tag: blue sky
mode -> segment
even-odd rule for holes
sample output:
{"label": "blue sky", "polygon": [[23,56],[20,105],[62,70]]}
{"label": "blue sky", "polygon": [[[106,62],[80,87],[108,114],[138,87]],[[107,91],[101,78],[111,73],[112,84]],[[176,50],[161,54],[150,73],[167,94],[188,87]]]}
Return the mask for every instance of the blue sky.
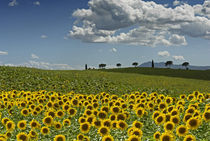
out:
{"label": "blue sky", "polygon": [[[189,0],[184,1],[162,0],[155,0],[153,4],[141,0],[135,5],[143,5],[148,9],[144,9],[140,6],[135,7],[134,0],[120,0],[122,4],[116,3],[112,3],[106,0],[40,0],[0,0],[0,65],[7,65],[36,67],[46,69],[83,69],[85,64],[91,67],[98,67],[98,63],[105,63],[110,67],[115,67],[116,63],[120,62],[125,67],[130,66],[135,61],[142,63],[153,59],[156,62],[171,60],[178,64],[188,61],[193,65],[210,65],[210,4],[209,0],[201,0],[197,1]],[[171,11],[172,14],[165,14],[164,11]],[[195,9],[191,18],[190,10]],[[152,10],[148,10],[151,6],[155,6]],[[168,18],[167,15],[170,15],[174,20]],[[123,7],[128,5],[128,11]],[[146,15],[141,15],[143,10]],[[131,13],[135,10],[138,12]],[[173,25],[177,25],[176,29]],[[174,22],[172,25],[171,20]],[[160,9],[158,6],[162,6]],[[126,2],[133,1],[130,3]],[[152,29],[154,27],[157,29]]]}

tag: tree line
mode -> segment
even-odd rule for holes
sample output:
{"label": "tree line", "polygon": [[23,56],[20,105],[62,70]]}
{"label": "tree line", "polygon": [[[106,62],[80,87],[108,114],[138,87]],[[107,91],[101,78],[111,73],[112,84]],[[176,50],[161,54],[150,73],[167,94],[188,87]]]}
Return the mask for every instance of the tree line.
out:
{"label": "tree line", "polygon": [[[173,64],[173,61],[166,61],[165,64],[165,66],[170,68]],[[102,63],[101,64],[100,63],[98,67],[100,68],[98,69],[105,69],[106,68],[106,64]],[[186,70],[188,70],[189,62],[185,62],[181,64],[183,65],[182,66],[186,68]],[[133,61],[132,66],[136,67],[140,64],[138,62],[134,62]],[[123,65],[121,63],[117,63],[116,66],[117,67],[119,68]],[[152,62],[151,67],[154,68],[155,68],[154,62],[152,59]],[[88,67],[87,69],[87,64],[85,64],[85,68],[87,71]]]}

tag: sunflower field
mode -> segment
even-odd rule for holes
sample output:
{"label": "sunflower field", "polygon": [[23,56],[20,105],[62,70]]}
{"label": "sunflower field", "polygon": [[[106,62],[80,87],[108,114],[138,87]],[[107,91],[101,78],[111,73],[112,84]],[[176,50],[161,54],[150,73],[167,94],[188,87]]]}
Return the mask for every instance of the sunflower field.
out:
{"label": "sunflower field", "polygon": [[10,91],[2,91],[0,94],[0,117],[1,121],[0,126],[0,141],[10,141],[14,140],[21,141],[99,141],[155,141],[196,141],[209,141],[210,137],[210,102],[210,93],[201,93],[197,90],[190,94],[183,94],[178,97],[173,97],[153,92],[149,94],[145,92],[135,92],[128,94],[120,95],[112,95],[104,92],[97,94],[80,94],[72,92],[66,93],[60,93],[53,91],[49,91],[43,90],[31,92],[32,91],[18,91],[14,90]]}

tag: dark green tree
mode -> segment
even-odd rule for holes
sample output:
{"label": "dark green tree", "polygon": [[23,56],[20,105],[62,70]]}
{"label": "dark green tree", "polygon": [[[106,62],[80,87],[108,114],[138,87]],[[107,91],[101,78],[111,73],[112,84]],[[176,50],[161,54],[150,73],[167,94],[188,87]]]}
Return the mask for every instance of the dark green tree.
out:
{"label": "dark green tree", "polygon": [[121,67],[121,63],[117,63],[116,65],[118,68]]}
{"label": "dark green tree", "polygon": [[154,61],[152,59],[152,68],[154,68]]}
{"label": "dark green tree", "polygon": [[186,69],[187,71],[189,64],[189,62],[185,62],[181,65],[184,66]]}
{"label": "dark green tree", "polygon": [[133,62],[132,65],[136,67],[137,67],[138,63],[139,62]]}
{"label": "dark green tree", "polygon": [[168,65],[170,69],[171,65],[173,65],[173,61],[167,61],[165,64],[166,68]]}

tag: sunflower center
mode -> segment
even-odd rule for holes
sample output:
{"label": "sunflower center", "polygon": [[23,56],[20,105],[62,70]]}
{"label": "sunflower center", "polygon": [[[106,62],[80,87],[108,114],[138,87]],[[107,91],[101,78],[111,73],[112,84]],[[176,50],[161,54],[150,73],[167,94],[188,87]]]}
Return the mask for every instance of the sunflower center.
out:
{"label": "sunflower center", "polygon": [[179,127],[179,132],[180,134],[184,134],[186,132],[186,128],[182,127],[180,129]]}

